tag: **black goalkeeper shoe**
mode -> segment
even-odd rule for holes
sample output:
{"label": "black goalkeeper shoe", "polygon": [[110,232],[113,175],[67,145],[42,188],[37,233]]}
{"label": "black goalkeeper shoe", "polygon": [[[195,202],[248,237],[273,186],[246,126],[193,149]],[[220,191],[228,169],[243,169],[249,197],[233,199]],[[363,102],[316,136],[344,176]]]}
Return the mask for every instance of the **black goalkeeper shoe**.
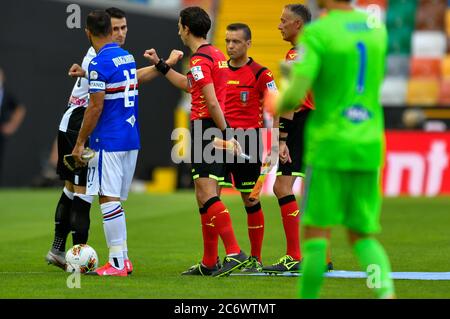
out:
{"label": "black goalkeeper shoe", "polygon": [[246,254],[242,251],[237,255],[231,256],[226,256],[224,259],[222,268],[216,271],[212,274],[215,277],[220,277],[227,276],[232,272],[236,270],[240,269],[246,266],[248,262],[248,258]]}
{"label": "black goalkeeper shoe", "polygon": [[212,268],[209,268],[205,266],[200,261],[198,264],[191,266],[188,270],[184,271],[181,275],[205,276],[212,276],[213,272],[218,271],[221,267],[220,261],[218,257],[216,265]]}
{"label": "black goalkeeper shoe", "polygon": [[287,272],[295,273],[299,273],[301,268],[301,261],[299,260],[295,260],[289,255],[285,255],[278,260],[278,262],[270,266],[264,267],[262,268],[262,272],[266,273],[275,274],[279,274]]}
{"label": "black goalkeeper shoe", "polygon": [[330,261],[331,262],[327,263],[326,270],[326,272],[330,272],[334,270],[334,266],[332,262]]}

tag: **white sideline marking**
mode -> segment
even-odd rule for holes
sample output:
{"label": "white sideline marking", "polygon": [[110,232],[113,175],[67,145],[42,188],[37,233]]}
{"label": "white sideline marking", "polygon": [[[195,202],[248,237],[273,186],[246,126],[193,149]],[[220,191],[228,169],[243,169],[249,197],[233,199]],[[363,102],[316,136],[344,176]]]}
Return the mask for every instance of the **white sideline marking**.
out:
{"label": "white sideline marking", "polygon": [[[450,280],[450,272],[392,272],[391,275],[393,279],[414,280]],[[365,272],[357,271],[349,271],[335,270],[335,271],[324,273],[324,276],[330,278],[367,278],[367,274]],[[302,275],[298,273],[292,273],[286,272],[281,274],[254,273],[236,273],[230,274],[236,276],[270,276],[293,277],[298,277]]]}
{"label": "white sideline marking", "polygon": [[7,274],[48,274],[51,272],[0,272],[0,275]]}

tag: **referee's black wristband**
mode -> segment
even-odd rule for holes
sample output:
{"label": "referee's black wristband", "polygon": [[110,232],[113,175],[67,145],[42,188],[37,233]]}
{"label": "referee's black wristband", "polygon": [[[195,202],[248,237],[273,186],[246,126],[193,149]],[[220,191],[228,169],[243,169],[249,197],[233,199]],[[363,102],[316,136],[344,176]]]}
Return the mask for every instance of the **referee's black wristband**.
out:
{"label": "referee's black wristband", "polygon": [[279,131],[282,133],[289,133],[291,130],[294,124],[293,125],[293,120],[288,119],[284,118],[281,117],[279,121]]}
{"label": "referee's black wristband", "polygon": [[166,75],[169,71],[172,68],[161,58],[157,64],[155,66],[158,71],[164,75]]}
{"label": "referee's black wristband", "polygon": [[285,137],[281,137],[280,135],[279,140],[280,141],[288,142],[287,141],[288,137],[287,136]]}

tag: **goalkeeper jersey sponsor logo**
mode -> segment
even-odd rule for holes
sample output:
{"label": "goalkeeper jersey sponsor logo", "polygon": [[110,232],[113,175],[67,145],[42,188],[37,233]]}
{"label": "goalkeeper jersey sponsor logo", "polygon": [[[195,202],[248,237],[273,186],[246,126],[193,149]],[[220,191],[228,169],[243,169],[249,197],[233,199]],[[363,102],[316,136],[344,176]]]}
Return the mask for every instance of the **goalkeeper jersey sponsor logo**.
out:
{"label": "goalkeeper jersey sponsor logo", "polygon": [[351,107],[344,110],[343,115],[352,122],[355,123],[360,123],[365,121],[371,118],[372,116],[371,112],[362,106],[360,105],[355,105]]}

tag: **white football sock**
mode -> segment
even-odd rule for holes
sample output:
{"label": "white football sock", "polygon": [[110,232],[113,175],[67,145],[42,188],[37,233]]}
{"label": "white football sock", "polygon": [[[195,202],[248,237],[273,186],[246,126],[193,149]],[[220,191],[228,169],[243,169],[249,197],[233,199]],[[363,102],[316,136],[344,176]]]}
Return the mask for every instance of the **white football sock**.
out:
{"label": "white football sock", "polygon": [[129,259],[128,256],[128,254],[127,241],[125,240],[122,245],[123,251],[123,258],[125,259]]}
{"label": "white football sock", "polygon": [[103,217],[103,224],[105,233],[105,237],[109,246],[109,261],[111,265],[118,269],[123,269],[124,266],[123,249],[122,245],[124,241],[124,236],[123,229],[126,227],[125,222],[123,210],[120,201],[115,201],[113,202],[108,202],[100,205]]}
{"label": "white football sock", "polygon": [[116,245],[118,246],[112,245],[109,249],[109,263],[115,268],[119,269],[123,269],[125,265],[124,266],[124,261],[122,249],[122,245]]}

